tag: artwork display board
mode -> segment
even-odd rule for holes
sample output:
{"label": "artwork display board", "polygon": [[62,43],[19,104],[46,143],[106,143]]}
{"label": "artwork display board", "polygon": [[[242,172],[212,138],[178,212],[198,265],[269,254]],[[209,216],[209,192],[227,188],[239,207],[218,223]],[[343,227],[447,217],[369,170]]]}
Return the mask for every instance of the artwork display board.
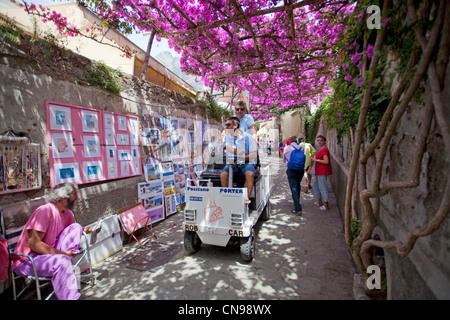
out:
{"label": "artwork display board", "polygon": [[185,168],[185,164],[183,163],[174,163],[174,169],[176,200],[176,204],[179,205],[186,202],[186,195],[185,197],[186,191],[186,181]]}
{"label": "artwork display board", "polygon": [[76,106],[50,102],[46,102],[47,120],[47,137],[49,142],[50,178],[52,187],[60,183],[69,182],[80,184],[92,182],[141,175],[141,160],[139,144],[139,124],[137,116],[119,114]]}
{"label": "artwork display board", "polygon": [[[164,202],[164,209],[166,217],[177,212],[177,206],[186,202],[186,178],[197,179],[202,169],[204,142],[205,122],[202,120],[163,116],[154,111],[142,110],[142,123],[143,143],[148,153],[146,156],[146,163],[142,165],[146,183],[162,183]],[[214,132],[217,141],[220,137],[220,133]]]}
{"label": "artwork display board", "polygon": [[162,175],[164,191],[165,204],[165,208],[166,216],[168,216],[177,212],[176,195],[176,189],[175,178],[174,167],[172,162],[165,162],[161,164],[162,170]]}
{"label": "artwork display board", "polygon": [[165,218],[164,209],[164,204],[163,185],[161,180],[152,180],[154,181],[139,183],[138,186],[138,197],[139,201],[143,206],[150,217],[152,223],[154,223],[162,220]]}
{"label": "artwork display board", "polygon": [[41,188],[41,172],[40,149],[40,145],[33,143],[21,143],[10,142],[6,143],[0,143],[0,194],[19,192]]}

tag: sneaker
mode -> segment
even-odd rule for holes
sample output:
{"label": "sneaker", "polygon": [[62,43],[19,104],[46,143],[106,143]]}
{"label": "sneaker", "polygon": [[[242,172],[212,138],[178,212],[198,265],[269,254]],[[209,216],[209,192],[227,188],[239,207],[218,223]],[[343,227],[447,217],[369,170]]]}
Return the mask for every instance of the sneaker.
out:
{"label": "sneaker", "polygon": [[324,206],[326,205],[323,205],[318,208],[322,211],[325,211],[329,209]]}
{"label": "sneaker", "polygon": [[314,205],[321,207],[320,206],[320,205],[317,200],[316,202],[315,200]]}
{"label": "sneaker", "polygon": [[294,209],[290,211],[292,212],[290,213],[294,213],[298,212]]}
{"label": "sneaker", "polygon": [[298,216],[302,216],[302,211],[299,211],[295,214]]}

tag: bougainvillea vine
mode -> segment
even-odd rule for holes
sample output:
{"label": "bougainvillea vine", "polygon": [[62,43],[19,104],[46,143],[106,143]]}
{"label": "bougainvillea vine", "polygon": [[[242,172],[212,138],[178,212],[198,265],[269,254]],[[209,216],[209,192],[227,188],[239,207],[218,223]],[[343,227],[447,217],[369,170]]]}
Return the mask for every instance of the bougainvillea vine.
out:
{"label": "bougainvillea vine", "polygon": [[[133,30],[144,32],[156,31],[157,37],[166,37],[171,47],[181,54],[181,69],[186,73],[201,77],[206,86],[213,86],[217,89],[220,82],[225,82],[237,90],[246,91],[252,96],[252,112],[255,118],[264,120],[272,116],[272,109],[281,110],[298,107],[307,104],[317,104],[330,92],[329,83],[334,77],[340,56],[336,45],[342,40],[347,16],[351,13],[354,7],[351,2],[342,0],[305,0],[301,1],[289,0],[188,0],[118,0],[114,1],[82,0],[77,3],[90,9],[104,21],[103,25],[109,25],[126,34]],[[72,36],[85,33],[67,22],[65,18],[42,7],[30,5],[24,2],[27,12],[38,14],[56,23],[60,31]]]}

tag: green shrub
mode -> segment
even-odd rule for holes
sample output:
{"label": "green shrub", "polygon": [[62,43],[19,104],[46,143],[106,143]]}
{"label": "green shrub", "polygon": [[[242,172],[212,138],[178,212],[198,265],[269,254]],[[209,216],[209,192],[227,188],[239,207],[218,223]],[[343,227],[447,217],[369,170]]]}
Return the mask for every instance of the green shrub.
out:
{"label": "green shrub", "polygon": [[122,74],[120,71],[107,66],[104,62],[93,62],[92,67],[83,74],[82,80],[86,81],[92,85],[102,88],[112,93],[117,94],[122,90],[121,78]]}

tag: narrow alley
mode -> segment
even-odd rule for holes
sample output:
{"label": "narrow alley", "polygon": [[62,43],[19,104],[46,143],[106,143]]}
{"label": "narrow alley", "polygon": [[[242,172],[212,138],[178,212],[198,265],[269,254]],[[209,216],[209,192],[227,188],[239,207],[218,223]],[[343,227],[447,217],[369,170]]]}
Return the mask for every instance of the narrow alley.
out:
{"label": "narrow alley", "polygon": [[94,270],[97,275],[97,284],[93,287],[86,286],[81,290],[83,300],[101,299],[160,300],[287,300],[308,299],[352,300],[353,277],[355,270],[350,254],[344,240],[343,223],[339,215],[333,193],[330,188],[330,211],[321,211],[315,206],[311,189],[308,194],[302,193],[303,216],[299,217],[291,213],[293,206],[284,166],[280,158],[271,155],[270,160],[274,166],[273,175],[274,187],[271,199],[272,215],[267,222],[258,221],[255,259],[250,263],[244,263],[241,259],[238,246],[222,247],[203,245],[199,251],[193,255],[188,255],[185,251],[183,245],[182,213],[175,214],[154,227],[153,231],[158,238],[152,238],[149,233],[143,235],[143,249],[135,242],[125,245],[123,250],[94,266]]}

